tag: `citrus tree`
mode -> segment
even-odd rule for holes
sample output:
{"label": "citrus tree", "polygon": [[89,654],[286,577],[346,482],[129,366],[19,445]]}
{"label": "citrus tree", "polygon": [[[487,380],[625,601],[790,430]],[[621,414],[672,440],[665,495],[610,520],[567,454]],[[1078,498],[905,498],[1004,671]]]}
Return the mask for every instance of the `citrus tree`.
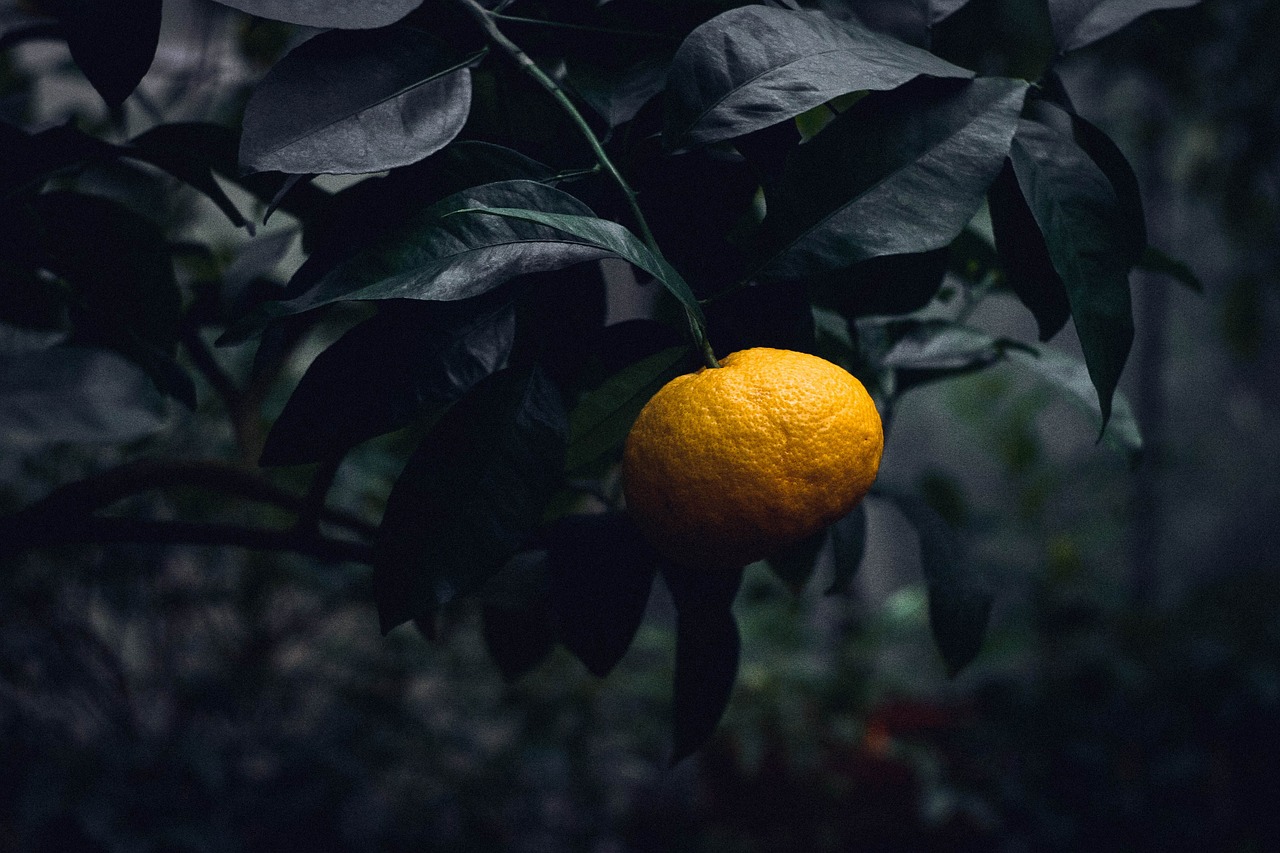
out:
{"label": "citrus tree", "polygon": [[[519,677],[559,643],[601,677],[626,653],[659,576],[678,611],[674,681],[675,757],[692,753],[715,728],[735,680],[740,640],[731,609],[746,560],[762,557],[794,589],[808,583],[821,554],[831,592],[847,590],[862,558],[867,516],[859,501],[876,472],[880,447],[825,460],[830,438],[803,445],[819,457],[818,489],[793,494],[804,523],[744,545],[770,518],[741,522],[760,486],[712,478],[684,485],[676,503],[663,489],[684,470],[748,459],[778,483],[797,474],[765,433],[749,434],[711,463],[696,455],[757,414],[805,434],[891,427],[896,402],[913,387],[1015,360],[1093,416],[1098,437],[1136,463],[1142,439],[1117,386],[1134,336],[1128,274],[1139,265],[1187,279],[1186,268],[1147,245],[1138,181],[1115,143],[1073,109],[1059,64],[1153,10],[1190,4],[1185,0],[1051,0],[1041,3],[684,0],[222,0],[242,13],[241,39],[264,65],[246,98],[218,121],[170,121],[133,93],[157,54],[162,1],[21,4],[5,12],[4,49],[38,39],[66,40],[73,61],[110,110],[97,126],[0,124],[0,424],[11,440],[122,447],[123,464],[65,484],[0,519],[5,557],[68,541],[188,543],[284,551],[367,566],[383,632],[409,622],[433,636],[439,613],[464,599],[481,601],[489,650],[507,677]],[[952,673],[979,653],[994,594],[938,511],[885,476],[869,496],[893,503],[918,530],[934,640]],[[729,353],[768,352],[784,386],[856,385],[866,408],[813,420],[810,403],[691,385],[661,419],[627,455],[633,502],[651,507],[637,526],[623,501],[622,444],[647,401],[677,375],[734,376]],[[191,485],[239,502],[269,503],[295,517],[287,527],[103,513],[123,497]],[[124,164],[172,198],[203,194],[226,221],[169,227],[81,179],[101,164]],[[379,519],[331,506],[334,475],[355,450],[387,436],[401,466]],[[194,448],[187,457],[149,453],[147,440],[172,424],[174,407],[222,411],[236,449]],[[966,322],[990,293],[1013,293],[1037,323],[1040,341],[1003,338]],[[787,352],[818,354],[842,378],[813,378]],[[1072,323],[1083,360],[1043,344]],[[822,499],[852,470],[856,483],[835,513]]]}

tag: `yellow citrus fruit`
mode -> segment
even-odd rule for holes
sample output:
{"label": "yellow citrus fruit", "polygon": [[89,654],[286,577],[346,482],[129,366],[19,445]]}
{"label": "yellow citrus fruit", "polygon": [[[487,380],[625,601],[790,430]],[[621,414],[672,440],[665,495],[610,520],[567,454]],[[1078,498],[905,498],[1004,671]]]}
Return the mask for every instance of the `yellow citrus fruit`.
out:
{"label": "yellow citrus fruit", "polygon": [[671,380],[642,408],[625,442],[623,467],[626,503],[638,526],[661,553],[685,566],[736,567],[765,557],[788,544],[798,542],[848,513],[867,494],[877,474],[883,449],[882,423],[873,401],[860,381],[842,368],[816,356],[788,350],[752,348],[726,356],[718,368],[704,368]]}

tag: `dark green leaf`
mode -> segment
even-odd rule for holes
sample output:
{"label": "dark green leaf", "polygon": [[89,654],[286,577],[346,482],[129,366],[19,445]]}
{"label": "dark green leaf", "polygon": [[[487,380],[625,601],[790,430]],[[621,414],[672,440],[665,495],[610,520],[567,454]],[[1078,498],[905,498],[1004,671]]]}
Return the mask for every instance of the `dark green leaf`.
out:
{"label": "dark green leaf", "polygon": [[211,133],[222,135],[226,129],[209,130],[216,126],[192,122],[159,125],[133,138],[123,153],[129,156],[160,168],[199,191],[212,200],[236,227],[244,227],[249,224],[214,177],[217,141],[210,143],[206,137]]}
{"label": "dark green leaf", "polygon": [[515,327],[512,306],[504,300],[500,303],[395,303],[355,328],[317,356],[299,382],[268,437],[260,462],[264,466],[301,464],[320,461],[368,439],[399,428],[417,416],[441,412],[477,383],[503,365],[511,348]]}
{"label": "dark green leaf", "polygon": [[482,607],[483,634],[487,649],[508,683],[514,682],[537,666],[554,648],[556,637],[554,615],[546,601],[540,601],[517,609],[488,604]]}
{"label": "dark green leaf", "polygon": [[1093,43],[1119,30],[1146,13],[1162,9],[1182,8],[1194,5],[1200,0],[1048,0],[1049,14],[1055,42],[1061,51],[1068,52]]}
{"label": "dark green leaf", "polygon": [[20,189],[34,187],[57,172],[92,161],[112,158],[120,154],[120,148],[89,135],[70,124],[60,125],[34,134],[0,121],[0,196],[6,196]]}
{"label": "dark green leaf", "polygon": [[267,303],[228,332],[223,341],[243,340],[276,317],[296,314],[341,300],[415,299],[433,301],[459,300],[482,294],[521,274],[557,269],[614,255],[610,249],[567,235],[563,229],[486,213],[456,213],[461,210],[488,207],[517,207],[589,217],[592,211],[569,194],[532,181],[504,181],[453,194],[416,215],[363,250],[337,266],[306,292],[285,302]]}
{"label": "dark green leaf", "polygon": [[584,394],[569,416],[569,442],[565,470],[572,472],[586,467],[620,446],[640,410],[653,394],[689,364],[690,350],[686,345],[668,348],[627,366],[600,385]]}
{"label": "dark green leaf", "polygon": [[1043,234],[1023,195],[1011,162],[1006,161],[988,193],[988,203],[997,252],[1010,288],[1036,319],[1040,341],[1047,341],[1063,328],[1070,317],[1070,306],[1065,285],[1053,266]]}
{"label": "dark green leaf", "polygon": [[648,57],[625,69],[618,71],[579,61],[568,65],[568,79],[574,91],[603,118],[611,128],[632,120],[644,105],[665,88],[670,59],[669,54]]}
{"label": "dark green leaf", "polygon": [[663,579],[671,594],[677,615],[673,721],[673,766],[702,747],[710,737],[727,707],[736,678],[741,648],[739,631],[731,608],[744,574],[741,570],[725,571],[691,570],[665,562],[662,567]]}
{"label": "dark green leaf", "polygon": [[447,413],[411,457],[392,490],[374,548],[374,594],[384,632],[411,618],[429,623],[437,606],[480,587],[526,542],[537,527],[546,504],[558,486],[564,459],[566,419],[558,392],[540,371],[516,371],[507,369],[485,379]]}
{"label": "dark green leaf", "polygon": [[768,277],[791,278],[843,267],[876,256],[922,252],[947,246],[972,218],[1008,152],[1026,89],[1025,83],[1002,78],[987,78],[971,81],[918,80],[890,93],[873,93],[833,121],[821,134],[797,149],[788,162],[780,187],[768,201],[768,211],[758,238],[760,273]]}
{"label": "dark green leaf", "polygon": [[223,4],[260,17],[313,27],[357,29],[366,29],[385,26],[396,22],[420,5],[423,0],[362,0],[355,2],[348,0],[216,0]]}
{"label": "dark green leaf", "polygon": [[1204,287],[1202,282],[1190,267],[1184,262],[1178,260],[1151,246],[1147,246],[1143,254],[1139,259],[1136,266],[1143,271],[1168,275],[1194,292],[1200,294],[1204,293]]}
{"label": "dark green leaf", "polygon": [[1087,367],[1078,360],[1047,346],[1041,346],[1032,351],[1016,351],[1010,353],[1010,359],[1050,383],[1090,416],[1097,427],[1102,441],[1123,455],[1131,468],[1136,467],[1141,458],[1143,443],[1141,432],[1126,398],[1120,393],[1115,393],[1111,416],[1104,424]]}
{"label": "dark green leaf", "polygon": [[881,315],[907,314],[925,307],[937,293],[947,272],[951,256],[950,247],[901,255],[885,255],[865,260],[846,268],[820,274],[810,279],[813,302],[832,308],[847,318]]}
{"label": "dark green leaf", "polygon": [[[914,377],[914,382],[900,383],[900,388],[929,379],[958,375],[983,368],[1000,359],[1011,345],[1021,345],[1007,339],[998,338],[978,329],[943,319],[895,318],[863,321],[859,326],[864,341],[878,341],[876,362],[880,365]],[[864,333],[871,326],[877,327],[874,337]]]}
{"label": "dark green leaf", "polygon": [[[1070,135],[1039,121],[1021,120],[1011,150],[1011,159],[1021,190],[1043,234],[1053,266],[1065,284],[1073,318],[1091,378],[1098,395],[1104,425],[1110,415],[1112,397],[1132,343],[1133,324],[1128,275],[1145,248],[1142,227],[1131,220],[1132,207],[1119,197],[1111,181]],[[1056,112],[1069,128],[1069,118],[1057,108],[1043,103],[1038,106],[1048,118]]]}
{"label": "dark green leaf", "polygon": [[833,576],[826,594],[849,594],[852,582],[862,564],[865,548],[867,522],[865,504],[859,503],[851,512],[834,523],[830,528],[830,536],[832,544]]}
{"label": "dark green leaf", "polygon": [[559,518],[542,539],[546,543],[552,606],[557,617],[560,641],[595,675],[602,678],[612,670],[627,651],[641,623],[657,569],[658,558],[639,533],[629,516],[621,512],[596,515],[576,515]]}
{"label": "dark green leaf", "polygon": [[153,60],[158,43],[161,23],[161,0],[59,0],[51,5],[62,26],[74,61],[109,106],[117,107],[131,94],[148,70]]}
{"label": "dark green leaf", "polygon": [[664,140],[671,150],[734,138],[796,116],[831,99],[853,91],[892,89],[922,74],[943,77],[972,77],[972,73],[888,36],[871,31],[852,20],[837,22],[822,14],[747,5],[724,13],[694,30],[677,51],[668,79]]}
{"label": "dark green leaf", "polygon": [[688,313],[698,319],[698,328],[705,328],[706,322],[700,303],[680,274],[663,258],[653,252],[631,232],[617,223],[589,215],[550,213],[539,210],[491,206],[459,213],[488,214],[536,223],[568,233],[585,243],[605,250],[611,255],[622,258],[655,278],[678,299]]}
{"label": "dark green leaf", "polygon": [[799,595],[814,573],[821,550],[828,540],[828,528],[823,530],[775,553],[767,557],[767,564],[774,574],[787,585],[793,594]]}
{"label": "dark green leaf", "polygon": [[159,431],[164,424],[166,406],[150,379],[138,368],[110,350],[58,345],[59,336],[24,331],[0,324],[0,441],[7,447],[65,442],[104,443],[133,441]]}
{"label": "dark green leaf", "polygon": [[936,645],[951,675],[955,675],[973,660],[981,649],[991,613],[993,598],[984,581],[964,558],[958,537],[937,512],[918,496],[880,491],[893,502],[916,529],[919,536],[922,568],[927,588],[930,625]]}
{"label": "dark green leaf", "polygon": [[470,71],[465,67],[477,57],[458,57],[430,35],[407,26],[357,32],[337,30],[318,35],[291,51],[258,84],[245,109],[240,155],[241,164],[250,171],[272,170],[299,174],[375,172],[416,162],[447,145],[461,129],[469,112],[471,94]]}

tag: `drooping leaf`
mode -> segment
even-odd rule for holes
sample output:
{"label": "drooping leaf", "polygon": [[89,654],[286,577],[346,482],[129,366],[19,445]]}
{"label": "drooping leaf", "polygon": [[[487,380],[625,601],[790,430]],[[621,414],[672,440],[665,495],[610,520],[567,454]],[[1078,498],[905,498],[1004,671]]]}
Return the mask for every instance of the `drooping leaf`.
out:
{"label": "drooping leaf", "polygon": [[1054,126],[1038,121],[1021,119],[1010,152],[1014,171],[1026,201],[1042,232],[1052,264],[1066,286],[1071,312],[1098,397],[1104,425],[1110,415],[1112,397],[1134,337],[1128,274],[1145,249],[1145,229],[1132,220],[1132,206],[1121,199],[1110,179],[1062,127],[1071,128],[1070,118],[1057,107],[1043,103],[1038,107],[1046,119],[1057,117]]}
{"label": "drooping leaf", "polygon": [[662,575],[677,612],[676,647],[673,705],[673,752],[671,764],[677,764],[703,746],[713,733],[727,706],[736,679],[741,647],[739,631],[731,608],[744,575],[741,570],[713,572],[690,570],[666,562],[662,567]]}
{"label": "drooping leaf", "polygon": [[483,635],[487,650],[508,683],[512,683],[536,667],[553,650],[556,639],[556,628],[553,614],[548,603],[544,600],[518,608],[487,604],[482,607]]}
{"label": "drooping leaf", "polygon": [[1121,29],[1138,18],[1150,12],[1162,9],[1185,8],[1196,4],[1200,0],[1049,0],[1048,6],[1054,41],[1063,53],[1089,45]]}
{"label": "drooping leaf", "polygon": [[348,0],[216,0],[221,3],[259,17],[312,27],[328,28],[367,29],[386,26],[395,23],[419,6],[424,0],[361,0],[355,3]]}
{"label": "drooping leaf", "polygon": [[268,436],[259,464],[266,466],[303,464],[320,460],[402,426],[416,416],[441,412],[485,377],[504,366],[515,332],[514,314],[508,300],[497,303],[409,303],[392,305],[347,333],[318,356],[303,376]]}
{"label": "drooping leaf", "polygon": [[563,463],[567,423],[559,393],[539,370],[521,371],[507,369],[487,377],[445,415],[410,458],[392,490],[374,547],[374,594],[384,632],[412,618],[428,623],[439,605],[478,588],[496,572],[534,532],[546,504],[558,486]]}
{"label": "drooping leaf", "polygon": [[827,595],[850,593],[853,580],[862,564],[865,548],[867,524],[865,503],[859,503],[850,513],[835,522],[830,528],[833,568],[832,580],[826,592]]}
{"label": "drooping leaf", "polygon": [[339,263],[306,292],[288,301],[266,303],[227,332],[223,342],[245,339],[276,317],[291,315],[343,300],[415,299],[433,301],[452,301],[480,295],[521,274],[550,270],[614,255],[610,249],[570,236],[562,229],[487,213],[456,213],[461,210],[489,207],[512,207],[589,217],[592,211],[571,195],[532,181],[517,180],[488,184],[451,195],[414,216],[344,262]]}
{"label": "drooping leaf", "polygon": [[653,252],[631,232],[617,223],[589,215],[550,213],[539,210],[497,207],[493,206],[467,212],[493,215],[536,223],[571,234],[586,244],[596,246],[650,274],[677,298],[687,312],[698,320],[698,328],[705,328],[706,323],[699,301],[683,278],[665,259]]}
{"label": "drooping leaf", "polygon": [[1059,332],[1070,318],[1070,306],[1065,285],[1053,266],[1043,234],[1023,195],[1011,162],[1007,160],[988,192],[988,204],[998,256],[1010,288],[1037,321],[1040,341],[1047,341]]}
{"label": "drooping leaf", "polygon": [[777,191],[767,200],[768,210],[757,239],[757,267],[761,275],[773,278],[792,278],[843,267],[876,256],[924,252],[948,245],[972,218],[1008,152],[1026,89],[1025,83],[1002,78],[985,78],[972,81],[919,80],[888,93],[872,93],[831,123],[822,133],[793,152]]}
{"label": "drooping leaf", "polygon": [[871,318],[859,322],[859,338],[880,367],[896,370],[898,375],[897,387],[900,392],[919,384],[960,375],[982,369],[1002,358],[1007,349],[1026,346],[1019,342],[994,336],[984,331],[944,319],[892,318]]}
{"label": "drooping leaf", "polygon": [[607,676],[626,653],[642,621],[659,561],[627,514],[618,512],[596,515],[570,515],[557,520],[541,539],[546,545],[552,607],[557,618],[559,640],[597,677]]}
{"label": "drooping leaf", "polygon": [[833,308],[847,318],[856,318],[871,315],[896,315],[910,313],[924,307],[934,298],[942,284],[951,258],[951,250],[946,247],[925,252],[896,255],[884,255],[859,262],[850,267],[820,274],[811,278],[812,299],[815,303]]}
{"label": "drooping leaf", "polygon": [[247,170],[304,174],[376,172],[416,162],[447,145],[461,130],[470,108],[471,88],[469,66],[477,56],[458,56],[427,33],[408,27],[390,27],[366,31],[332,31],[320,34],[297,47],[273,67],[255,89],[245,109],[239,161]]}
{"label": "drooping leaf", "polygon": [[51,6],[63,29],[73,60],[108,105],[117,108],[133,91],[151,66],[159,40],[162,0],[59,0]]}
{"label": "drooping leaf", "polygon": [[915,528],[919,537],[922,569],[928,594],[929,620],[935,643],[952,677],[974,660],[981,649],[991,613],[993,597],[986,584],[963,554],[961,544],[955,532],[932,507],[918,496],[881,489],[880,493],[891,500]]}
{"label": "drooping leaf", "polygon": [[0,196],[6,196],[21,189],[34,187],[47,178],[62,170],[96,160],[108,159],[119,155],[119,148],[82,131],[70,123],[53,127],[34,134],[4,122],[0,122]]}
{"label": "drooping leaf", "polygon": [[1086,366],[1076,359],[1048,346],[1039,346],[1032,351],[1020,350],[1010,352],[1010,360],[1037,375],[1065,394],[1068,399],[1089,415],[1099,431],[1101,441],[1121,454],[1132,469],[1140,462],[1143,448],[1143,437],[1126,397],[1118,392],[1114,395],[1111,416],[1104,424],[1095,391]]}
{"label": "drooping leaf", "polygon": [[824,529],[767,557],[767,564],[771,570],[795,595],[799,595],[816,570],[819,556],[829,537],[829,529]]}
{"label": "drooping leaf", "polygon": [[162,169],[202,193],[215,203],[218,207],[236,227],[244,227],[249,224],[214,177],[214,167],[209,157],[209,145],[204,141],[211,125],[193,122],[161,124],[133,138],[125,150],[124,154]]}
{"label": "drooping leaf", "polygon": [[1151,246],[1147,246],[1137,263],[1136,267],[1144,271],[1167,275],[1196,293],[1200,294],[1204,293],[1204,285],[1192,269],[1184,262],[1170,256],[1162,251]]}
{"label": "drooping leaf", "polygon": [[600,385],[588,391],[569,414],[569,441],[565,470],[572,472],[585,468],[620,446],[640,410],[658,389],[682,370],[691,360],[688,346],[669,347],[627,366]]}
{"label": "drooping leaf", "polygon": [[677,51],[668,79],[664,141],[669,149],[680,149],[730,139],[794,117],[833,98],[854,91],[892,89],[922,74],[938,77],[971,77],[973,73],[883,34],[873,32],[853,20],[837,22],[820,13],[785,10],[759,6],[746,6],[725,12],[694,30]]}
{"label": "drooping leaf", "polygon": [[106,443],[133,441],[155,433],[165,425],[165,402],[145,373],[118,354],[104,349],[59,345],[61,336],[31,332],[0,324],[0,443],[7,447],[38,446],[59,442]]}

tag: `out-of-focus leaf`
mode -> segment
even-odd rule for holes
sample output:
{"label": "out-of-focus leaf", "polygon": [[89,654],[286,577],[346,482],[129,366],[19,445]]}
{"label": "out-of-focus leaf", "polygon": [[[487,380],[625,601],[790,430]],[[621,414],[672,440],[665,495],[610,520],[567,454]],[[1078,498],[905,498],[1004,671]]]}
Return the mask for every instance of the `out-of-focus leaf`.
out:
{"label": "out-of-focus leaf", "polygon": [[485,377],[504,366],[515,332],[514,311],[506,300],[498,304],[446,303],[393,304],[347,333],[318,356],[301,379],[268,436],[260,462],[264,466],[301,464],[319,461],[373,437],[395,430],[419,415],[441,412]]}
{"label": "out-of-focus leaf", "polygon": [[456,213],[465,209],[496,207],[524,208],[589,217],[592,211],[571,195],[532,181],[517,180],[493,183],[456,193],[424,210],[333,269],[306,292],[290,300],[264,304],[226,333],[223,342],[243,340],[277,317],[292,315],[342,300],[415,299],[433,301],[452,301],[480,295],[519,275],[562,268],[573,264],[613,256],[613,250],[568,235],[564,230],[528,221],[483,213]]}
{"label": "out-of-focus leaf", "polygon": [[732,604],[742,580],[742,570],[714,571],[690,570],[667,563],[661,568],[664,581],[671,593],[677,613],[676,652],[673,705],[673,766],[705,745],[726,709],[736,679],[741,647],[737,624],[732,612]]}
{"label": "out-of-focus leaf", "polygon": [[37,446],[60,442],[105,443],[133,441],[154,433],[165,425],[165,402],[145,373],[118,354],[104,349],[57,345],[58,336],[39,335],[0,324],[0,441],[7,446]]}
{"label": "out-of-focus leaf", "polygon": [[477,56],[458,56],[427,33],[408,27],[389,28],[358,32],[337,30],[319,34],[296,48],[273,67],[255,89],[245,109],[239,161],[248,170],[306,174],[375,172],[416,162],[447,145],[461,129],[469,111],[471,94],[470,71],[466,68]]}
{"label": "out-of-focus leaf", "polygon": [[625,512],[594,515],[572,515],[557,520],[540,540],[546,544],[552,609],[556,613],[559,639],[595,676],[604,677],[615,667],[630,646],[643,618],[659,560]]}
{"label": "out-of-focus leaf", "polygon": [[1002,357],[1008,348],[1026,346],[1019,342],[993,336],[981,330],[943,319],[892,318],[880,319],[873,318],[859,322],[860,337],[873,353],[878,366],[897,370],[899,391],[925,382],[960,375],[987,367]]}
{"label": "out-of-focus leaf", "polygon": [[32,187],[61,170],[95,160],[112,158],[122,152],[118,147],[87,134],[70,124],[59,125],[34,134],[4,122],[0,122],[0,196],[5,196],[20,189]]}
{"label": "out-of-focus leaf", "polygon": [[1089,45],[1121,29],[1143,15],[1156,10],[1190,7],[1200,0],[1049,0],[1048,7],[1055,42],[1063,53]]}
{"label": "out-of-focus leaf", "polygon": [[627,366],[598,386],[585,393],[569,414],[569,441],[565,470],[572,472],[584,468],[620,446],[640,410],[658,389],[681,371],[691,358],[688,346],[669,347]]}
{"label": "out-of-focus leaf", "polygon": [[1039,346],[1032,352],[1022,350],[1010,352],[1010,360],[1026,368],[1066,394],[1069,399],[1090,416],[1098,427],[1101,441],[1121,454],[1132,469],[1140,462],[1143,448],[1143,438],[1129,403],[1123,394],[1115,393],[1110,417],[1104,424],[1087,367],[1078,360],[1047,346]]}
{"label": "out-of-focus leaf", "polygon": [[50,5],[61,23],[73,59],[109,107],[118,107],[133,91],[151,66],[158,43],[161,23],[161,0],[60,0]]}
{"label": "out-of-focus leaf", "polygon": [[909,313],[925,307],[937,293],[943,282],[951,257],[950,249],[945,247],[925,252],[874,257],[857,263],[850,267],[819,274],[810,279],[813,302],[833,308],[850,319],[872,315],[897,315]]}
{"label": "out-of-focus leaf", "polygon": [[922,74],[938,77],[972,77],[972,73],[920,49],[867,29],[854,20],[837,22],[820,13],[792,11],[761,6],[746,6],[725,12],[694,30],[677,51],[668,79],[664,140],[669,149],[680,149],[730,139],[794,117],[833,98],[853,91],[892,89]]}
{"label": "out-of-focus leaf", "polygon": [[985,78],[973,81],[919,80],[888,93],[873,93],[833,121],[822,133],[792,153],[777,191],[767,200],[768,210],[758,237],[757,269],[768,278],[792,278],[843,267],[876,256],[923,252],[949,245],[976,212],[1008,151],[1026,90],[1025,83],[1001,78]]}
{"label": "out-of-focus leaf", "polygon": [[1145,248],[1145,230],[1140,221],[1134,222],[1132,202],[1121,197],[1110,179],[1062,127],[1072,127],[1070,117],[1054,105],[1038,103],[1039,114],[1054,124],[1021,119],[1009,154],[1018,183],[1043,234],[1053,266],[1065,284],[1074,320],[1105,424],[1111,413],[1112,397],[1132,343],[1133,324],[1128,275]]}
{"label": "out-of-focus leaf", "polygon": [[223,4],[260,17],[313,27],[329,28],[366,29],[386,26],[395,23],[420,5],[423,0],[362,0],[355,2],[348,0],[216,0]]}
{"label": "out-of-focus leaf", "polygon": [[412,618],[429,624],[437,606],[479,588],[528,540],[538,524],[545,505],[558,486],[563,465],[567,423],[559,393],[539,370],[519,371],[507,369],[487,377],[445,415],[411,457],[392,490],[374,548],[374,594],[384,632]]}
{"label": "out-of-focus leaf", "polygon": [[957,535],[935,510],[917,496],[881,489],[879,493],[892,501],[916,529],[919,536],[922,568],[928,593],[929,620],[934,640],[950,674],[954,676],[976,657],[981,648],[989,621],[993,598],[984,581],[965,559]]}
{"label": "out-of-focus leaf", "polygon": [[705,328],[706,324],[699,301],[681,275],[660,256],[653,252],[631,232],[617,223],[588,215],[549,213],[539,210],[498,207],[494,206],[467,212],[493,215],[545,225],[570,234],[587,244],[606,250],[609,254],[623,259],[651,275],[676,297],[687,312],[698,320],[697,329]]}
{"label": "out-of-focus leaf", "polygon": [[852,582],[862,564],[865,548],[867,524],[865,504],[860,502],[850,513],[835,522],[830,528],[830,536],[832,544],[833,576],[826,594],[849,594]]}
{"label": "out-of-focus leaf", "polygon": [[1201,294],[1205,291],[1202,282],[1194,272],[1185,262],[1178,260],[1151,246],[1147,246],[1136,264],[1137,268],[1144,271],[1167,275],[1196,293]]}

